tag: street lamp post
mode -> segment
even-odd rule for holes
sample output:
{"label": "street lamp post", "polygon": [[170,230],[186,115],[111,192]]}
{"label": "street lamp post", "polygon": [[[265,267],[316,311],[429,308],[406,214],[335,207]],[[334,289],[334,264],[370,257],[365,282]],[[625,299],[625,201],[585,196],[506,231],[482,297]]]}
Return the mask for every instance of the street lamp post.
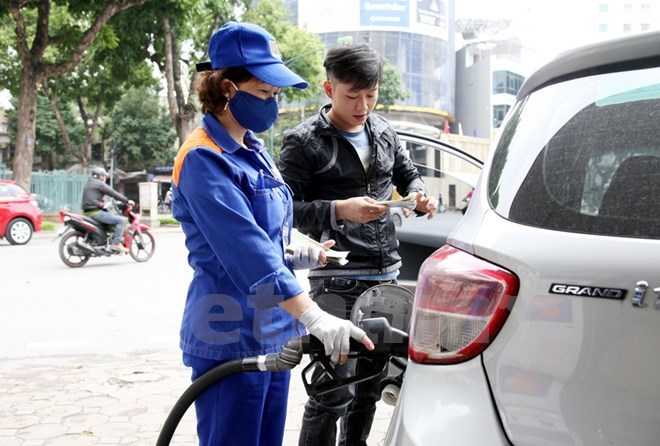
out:
{"label": "street lamp post", "polygon": [[116,143],[113,139],[110,145],[111,149],[110,156],[110,185],[111,189],[113,187],[114,177],[115,154]]}

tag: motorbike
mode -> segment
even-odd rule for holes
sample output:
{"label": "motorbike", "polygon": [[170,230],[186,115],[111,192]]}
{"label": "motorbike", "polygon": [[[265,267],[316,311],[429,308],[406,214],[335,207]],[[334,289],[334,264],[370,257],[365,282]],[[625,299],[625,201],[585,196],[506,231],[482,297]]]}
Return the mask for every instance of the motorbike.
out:
{"label": "motorbike", "polygon": [[[64,225],[55,239],[61,238],[59,245],[59,255],[64,264],[72,268],[78,268],[84,266],[93,257],[106,257],[124,254],[111,248],[114,229],[113,225],[108,225],[98,222],[93,218],[67,211],[60,210],[60,220]],[[133,211],[134,203],[131,201],[125,205],[118,205],[113,200],[106,204],[105,211],[125,215],[128,219],[129,224],[125,226],[125,231],[122,243],[133,260],[137,262],[145,262],[151,259],[155,250],[155,239],[149,226],[141,223],[139,215]]]}

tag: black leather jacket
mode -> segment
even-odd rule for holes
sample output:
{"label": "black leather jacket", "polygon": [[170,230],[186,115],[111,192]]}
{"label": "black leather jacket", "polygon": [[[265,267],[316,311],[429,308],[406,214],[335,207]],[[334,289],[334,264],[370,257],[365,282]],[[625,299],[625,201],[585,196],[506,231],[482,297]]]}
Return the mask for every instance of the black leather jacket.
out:
{"label": "black leather jacket", "polygon": [[369,170],[365,171],[355,149],[331,124],[326,113],[331,105],[325,105],[318,114],[285,134],[278,166],[285,181],[292,189],[294,196],[294,227],[318,241],[335,240],[337,244],[332,248],[338,251],[350,251],[348,264],[344,266],[329,265],[323,268],[310,271],[310,276],[360,275],[389,273],[400,268],[401,259],[397,251],[398,242],[395,236],[395,228],[389,212],[372,222],[362,224],[345,220],[336,222],[334,216],[334,201],[353,197],[368,196],[376,200],[390,199],[394,185],[399,194],[405,196],[415,190],[427,191],[421,177],[404,150],[395,131],[385,119],[375,114],[369,115],[366,125],[374,151]]}

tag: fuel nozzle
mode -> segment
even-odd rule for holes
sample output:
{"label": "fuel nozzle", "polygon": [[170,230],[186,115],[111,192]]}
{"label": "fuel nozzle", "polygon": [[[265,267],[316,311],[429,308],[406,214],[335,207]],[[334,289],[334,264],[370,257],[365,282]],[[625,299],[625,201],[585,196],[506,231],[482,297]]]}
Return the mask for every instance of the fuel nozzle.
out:
{"label": "fuel nozzle", "polygon": [[[303,381],[307,392],[310,396],[322,394],[350,384],[370,379],[380,374],[391,357],[407,357],[408,337],[406,333],[391,327],[385,317],[361,320],[360,325],[377,347],[372,351],[367,350],[362,344],[356,341],[351,341],[351,352],[348,356],[364,362],[359,364],[358,373],[352,377],[343,377],[338,374],[330,360],[324,353],[322,342],[311,336],[307,336],[290,339],[279,353],[274,353],[224,362],[208,371],[194,381],[175,403],[162,428],[155,446],[168,446],[179,422],[188,409],[200,394],[217,381],[231,374],[242,372],[279,371],[292,369],[301,362],[303,353],[311,353],[312,361],[303,371]],[[305,379],[309,370],[314,371],[312,381]],[[314,367],[317,363],[321,367]]]}
{"label": "fuel nozzle", "polygon": [[311,362],[302,370],[302,379],[309,396],[320,395],[348,385],[371,379],[381,374],[391,357],[407,357],[408,349],[408,337],[407,333],[392,327],[386,318],[380,317],[361,320],[360,325],[375,345],[375,350],[369,350],[360,342],[351,339],[349,358],[357,360],[356,374],[352,376],[343,376],[338,373],[335,366],[325,354],[324,347],[321,341],[312,336],[303,336],[302,341],[303,353],[311,354]]}

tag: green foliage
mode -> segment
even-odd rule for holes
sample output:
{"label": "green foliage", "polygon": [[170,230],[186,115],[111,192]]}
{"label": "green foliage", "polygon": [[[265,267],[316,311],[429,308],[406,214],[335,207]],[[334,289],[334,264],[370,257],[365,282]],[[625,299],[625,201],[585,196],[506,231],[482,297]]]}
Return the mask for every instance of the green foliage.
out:
{"label": "green foliage", "polygon": [[165,226],[180,226],[180,222],[175,219],[171,217],[162,217],[159,219],[160,225]]}
{"label": "green foliage", "polygon": [[243,11],[250,2],[249,0],[245,1],[234,0],[226,1],[207,0],[197,1],[193,0],[196,5],[193,18],[179,25],[188,27],[188,34],[184,35],[179,35],[180,39],[185,37],[189,38],[191,43],[190,56],[191,58],[190,69],[194,71],[194,64],[208,59],[207,50],[210,38],[213,32],[226,22],[232,20],[237,20],[236,12]]}
{"label": "green foliage", "polygon": [[248,9],[242,16],[242,21],[258,24],[272,34],[276,39],[279,45],[281,45],[281,39],[286,33],[288,28],[293,25],[287,17],[287,9],[285,8],[283,0],[259,0],[255,6]]}
{"label": "green foliage", "polygon": [[21,63],[16,50],[16,43],[15,24],[9,13],[0,9],[0,86],[9,90],[14,97],[18,95],[20,77]]}
{"label": "green foliage", "polygon": [[304,101],[306,99],[316,97],[321,93],[324,76],[323,63],[324,47],[322,42],[318,36],[297,27],[287,18],[287,10],[282,0],[260,0],[255,7],[246,11],[242,18],[243,21],[257,24],[265,29],[275,37],[283,60],[286,65],[308,82],[309,86],[305,91],[294,88],[285,88],[282,93],[288,102]]}
{"label": "green foliage", "polygon": [[379,87],[379,104],[383,106],[386,112],[388,111],[390,106],[395,105],[400,100],[404,100],[410,97],[410,92],[402,88],[402,76],[400,71],[390,63],[387,60],[384,65],[383,73],[383,77]]}
{"label": "green foliage", "polygon": [[[43,58],[37,62],[48,64],[56,64],[66,61],[71,55],[84,33],[91,25],[93,20],[107,0],[83,0],[55,1],[51,0],[48,21],[48,39]],[[18,96],[21,63],[18,56],[16,38],[16,25],[7,8],[3,6],[0,10],[0,74],[0,85],[8,89],[14,96]],[[26,40],[30,46],[34,44],[37,30],[38,2],[21,2],[20,11],[24,20],[26,32]],[[88,54],[99,48],[120,48],[122,40],[107,23],[89,49]]]}
{"label": "green foliage", "polygon": [[[101,111],[98,130],[91,143],[103,142],[107,150],[109,138],[116,143],[118,167],[130,170],[149,167],[153,164],[170,164],[174,154],[172,146],[174,140],[173,125],[151,91],[158,86],[154,74],[154,63],[162,72],[164,65],[163,18],[167,17],[173,32],[175,50],[178,54],[184,94],[194,73],[194,63],[207,59],[206,51],[211,32],[228,20],[242,20],[260,24],[277,38],[284,62],[310,84],[306,91],[286,87],[281,96],[285,107],[312,105],[317,111],[322,92],[324,47],[318,36],[296,27],[288,19],[288,12],[282,0],[148,0],[145,4],[117,13],[108,21],[73,71],[47,79],[48,89],[56,99],[74,150],[81,152],[87,146],[84,122],[89,122],[98,106]],[[48,20],[48,41],[43,59],[34,61],[41,65],[62,63],[70,57],[79,41],[107,0],[51,0]],[[35,154],[58,162],[57,168],[67,168],[74,159],[64,146],[64,140],[47,100],[40,92],[37,109]],[[0,1],[0,86],[8,89],[14,98],[18,97],[22,64],[18,56],[16,38],[16,24],[8,11],[7,2]],[[38,1],[21,2],[20,10],[25,22],[28,45],[33,45],[37,30]],[[278,141],[273,147],[281,146],[281,129],[289,128],[300,122],[300,114],[294,114],[277,125],[272,138],[266,133],[266,140]],[[8,114],[12,140],[16,133],[16,101]]]}
{"label": "green foliage", "polygon": [[55,223],[48,221],[43,221],[42,226],[42,230],[47,231],[53,231],[57,228],[56,227]]}
{"label": "green foliage", "polygon": [[131,170],[146,169],[156,164],[170,164],[175,154],[174,144],[176,136],[165,110],[159,103],[157,95],[153,91],[146,89],[132,89],[127,92],[117,104],[110,115],[110,122],[107,126],[110,136],[116,145],[117,165],[121,168],[130,168]]}
{"label": "green foliage", "polygon": [[[59,161],[51,168],[67,168],[73,157],[68,156],[59,126],[52,111],[48,100],[43,94],[39,94],[37,100],[37,111],[36,134],[35,154],[40,156],[53,158],[53,154],[61,155]],[[76,114],[72,107],[67,106],[60,109],[66,127],[73,144],[76,145],[80,144],[84,138],[84,128],[82,123]],[[8,128],[8,134],[11,141],[15,140],[17,128],[17,101],[15,97],[11,99],[12,109],[7,110]]]}

